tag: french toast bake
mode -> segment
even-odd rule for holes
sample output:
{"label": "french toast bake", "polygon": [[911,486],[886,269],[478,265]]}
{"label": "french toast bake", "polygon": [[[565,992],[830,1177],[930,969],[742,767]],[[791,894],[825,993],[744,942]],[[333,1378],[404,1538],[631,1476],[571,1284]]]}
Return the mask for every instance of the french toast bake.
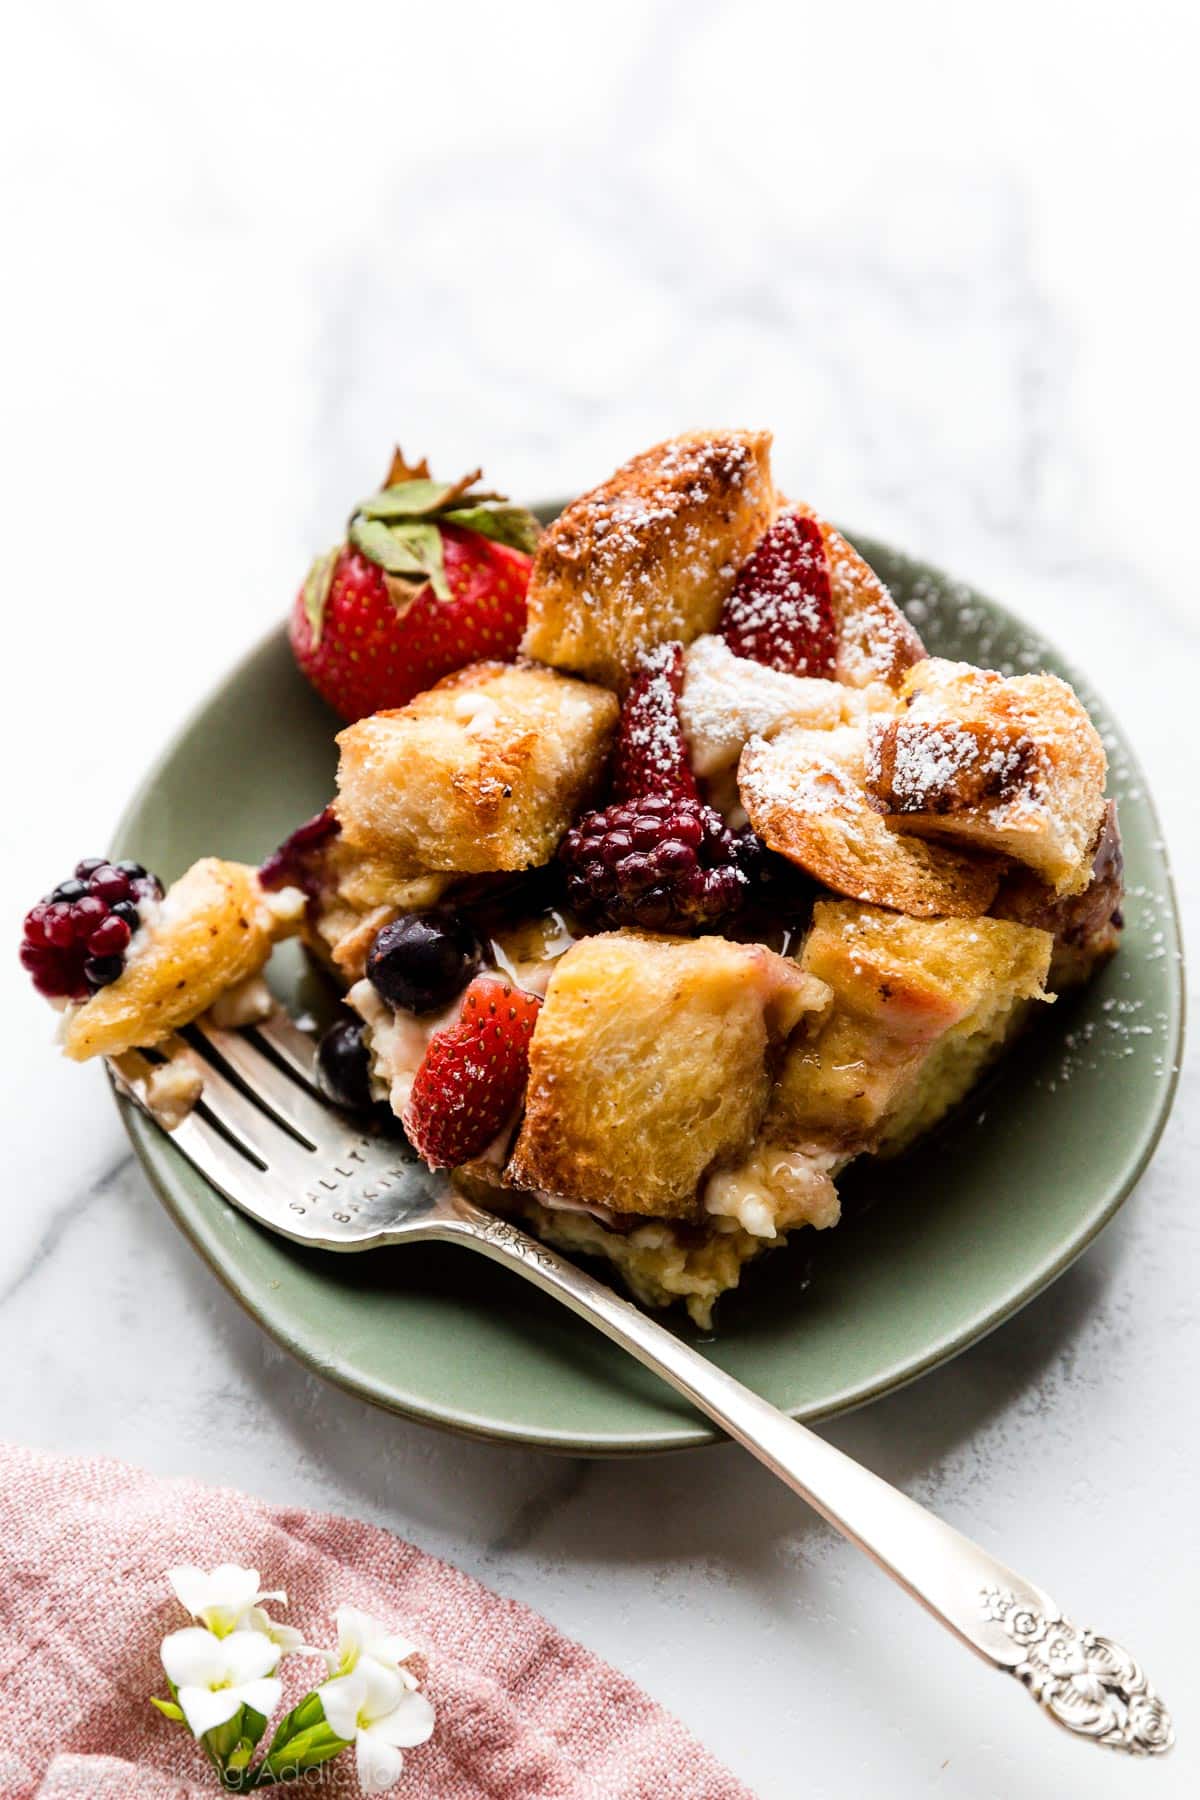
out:
{"label": "french toast bake", "polygon": [[898,1155],[954,1108],[1036,1009],[1089,976],[1120,944],[1121,842],[1101,738],[1071,687],[1052,673],[1007,674],[933,656],[862,555],[816,513],[776,492],[767,431],[691,432],[633,458],[544,529],[470,478],[443,485],[397,455],[383,488],[355,510],[346,541],[313,564],[292,620],[299,664],[343,715],[336,795],[257,869],[205,858],[166,891],[141,865],[89,858],[27,915],[21,960],[61,1013],[62,1048],[76,1060],[154,1045],[216,1004],[228,1023],[252,1022],[265,1001],[259,975],[276,941],[298,933],[344,1002],[318,1058],[332,1099],[385,1116],[426,1162],[568,1251],[605,1257],[644,1304],[682,1303],[701,1326],[748,1262],[795,1231],[836,1225],[839,1175],[856,1157]]}

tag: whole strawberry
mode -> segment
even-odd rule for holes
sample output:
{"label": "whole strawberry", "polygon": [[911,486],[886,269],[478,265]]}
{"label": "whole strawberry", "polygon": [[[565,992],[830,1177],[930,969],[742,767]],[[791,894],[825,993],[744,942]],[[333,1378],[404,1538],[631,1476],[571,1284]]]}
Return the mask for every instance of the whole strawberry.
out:
{"label": "whole strawberry", "polygon": [[521,1099],[528,1073],[529,1046],[541,1003],[537,996],[527,993],[490,974],[475,977],[464,993],[458,1021],[433,1034],[416,1075],[403,1116],[404,1128],[415,1151],[433,1168],[454,1168],[483,1152],[514,1113]]}
{"label": "whole strawberry", "polygon": [[528,578],[539,526],[531,514],[478,487],[479,470],[452,484],[432,480],[425,462],[410,467],[397,450],[383,488],[354,509],[345,541],[315,560],[292,611],[289,636],[298,665],[324,699],[347,721],[404,704],[451,671],[479,659],[511,660],[515,655],[524,629]]}

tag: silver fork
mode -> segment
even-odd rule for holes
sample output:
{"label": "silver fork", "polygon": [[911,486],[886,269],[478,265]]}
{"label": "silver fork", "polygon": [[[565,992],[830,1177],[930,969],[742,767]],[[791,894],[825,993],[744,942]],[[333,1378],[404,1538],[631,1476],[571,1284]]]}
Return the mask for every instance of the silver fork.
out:
{"label": "silver fork", "polygon": [[[1016,1676],[1058,1724],[1104,1745],[1139,1755],[1163,1753],[1175,1741],[1171,1717],[1135,1660],[1115,1642],[1068,1622],[1048,1595],[830,1444],[750,1391],[644,1312],[511,1223],[490,1214],[407,1156],[398,1141],[371,1132],[325,1103],[315,1080],[315,1042],[281,1012],[252,1032],[230,1032],[200,1023],[188,1043],[176,1037],[153,1055],[203,1077],[203,1100],[171,1133],[176,1147],[222,1195],[263,1227],[303,1244],[341,1253],[429,1240],[466,1245],[523,1274],[653,1370],[757,1458],[985,1661]],[[109,1065],[118,1089],[149,1113],[146,1084],[157,1065],[137,1052]]]}

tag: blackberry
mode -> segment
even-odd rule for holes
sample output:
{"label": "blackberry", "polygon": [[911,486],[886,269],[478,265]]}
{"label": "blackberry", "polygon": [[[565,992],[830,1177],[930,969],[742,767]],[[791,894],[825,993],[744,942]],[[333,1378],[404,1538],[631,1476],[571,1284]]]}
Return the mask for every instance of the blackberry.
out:
{"label": "blackberry", "polygon": [[162,898],[162,884],[139,863],[128,861],[113,864],[103,858],[88,858],[77,864],[74,875],[60,883],[26,914],[19,959],[40,992],[48,998],[82,1001],[117,979],[125,966],[125,951],[141,922],[138,901]]}
{"label": "blackberry", "polygon": [[566,872],[566,904],[586,923],[603,926],[635,926],[655,930],[693,930],[708,926],[736,911],[749,898],[764,852],[751,832],[733,832],[715,810],[696,799],[655,796],[622,802],[584,816],[565,838],[559,853]]}

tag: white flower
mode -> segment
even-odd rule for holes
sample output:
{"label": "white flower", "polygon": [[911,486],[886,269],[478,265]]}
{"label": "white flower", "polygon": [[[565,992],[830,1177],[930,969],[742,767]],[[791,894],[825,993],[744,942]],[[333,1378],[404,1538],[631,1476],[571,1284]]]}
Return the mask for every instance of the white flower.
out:
{"label": "white flower", "polygon": [[[369,1655],[360,1655],[349,1672],[335,1677],[317,1689],[329,1725],[338,1736],[355,1744],[358,1779],[364,1793],[383,1793],[397,1781],[403,1768],[402,1750],[424,1743],[431,1736],[435,1721],[434,1709],[428,1699],[416,1689],[414,1678],[406,1670],[388,1666]],[[342,1623],[340,1615],[355,1609],[339,1608],[339,1636]]]}
{"label": "white flower", "polygon": [[300,1647],[301,1635],[298,1631],[271,1618],[259,1604],[267,1599],[286,1605],[287,1597],[283,1590],[260,1591],[258,1570],[225,1563],[209,1572],[189,1564],[168,1570],[168,1579],[184,1608],[219,1638],[237,1630],[256,1631],[269,1637],[286,1656]]}
{"label": "white flower", "polygon": [[349,1605],[338,1606],[335,1617],[338,1634],[338,1651],[321,1650],[332,1675],[345,1675],[354,1670],[361,1658],[369,1658],[389,1669],[395,1670],[410,1688],[416,1688],[417,1682],[410,1672],[399,1666],[415,1653],[417,1646],[364,1611]]}
{"label": "white flower", "polygon": [[[261,1632],[279,1647],[281,1658],[302,1649],[302,1633],[297,1629],[273,1619],[257,1604],[247,1610],[238,1621],[239,1628]],[[277,1599],[286,1603],[286,1596],[279,1592],[260,1597]]]}
{"label": "white flower", "polygon": [[222,1636],[203,1626],[189,1626],[165,1637],[161,1650],[163,1667],[177,1691],[176,1698],[194,1735],[198,1737],[233,1718],[244,1703],[269,1716],[281,1700],[282,1684],[273,1674],[281,1655],[279,1647],[260,1631],[235,1629]]}

